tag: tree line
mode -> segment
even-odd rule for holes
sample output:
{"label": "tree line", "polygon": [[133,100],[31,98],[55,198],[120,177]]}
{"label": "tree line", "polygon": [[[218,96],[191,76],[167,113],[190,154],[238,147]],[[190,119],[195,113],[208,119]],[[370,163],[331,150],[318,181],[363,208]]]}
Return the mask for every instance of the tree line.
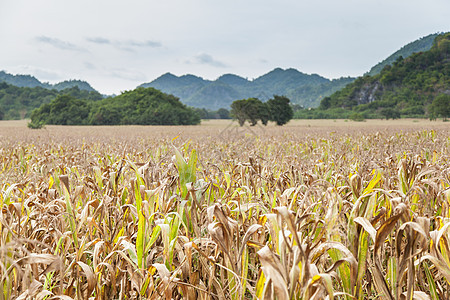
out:
{"label": "tree line", "polygon": [[74,98],[91,100],[92,101],[97,101],[103,99],[102,95],[95,91],[80,90],[77,86],[60,90],[52,89],[48,89],[41,87],[18,87],[4,82],[0,82],[0,119],[19,119],[30,118],[31,113],[34,109],[39,108],[42,104],[49,103],[59,95],[69,95]]}
{"label": "tree line", "polygon": [[132,91],[125,92],[118,96],[107,98],[97,101],[77,98],[68,94],[57,96],[51,101],[34,110],[31,114],[30,128],[41,128],[44,124],[55,125],[194,125],[199,124],[202,117],[207,116],[217,118],[236,118],[241,126],[247,121],[253,126],[260,120],[265,126],[270,120],[279,125],[283,125],[293,118],[293,111],[288,98],[284,96],[276,96],[264,103],[256,98],[237,100],[232,103],[231,112],[225,109],[220,109],[215,112],[188,107],[175,96],[166,94],[153,88],[138,88]]}
{"label": "tree line", "polygon": [[195,125],[200,123],[200,118],[196,112],[191,108],[181,103],[177,97],[163,93],[161,91],[151,88],[138,88],[134,90],[125,92],[118,96],[108,98],[98,101],[93,101],[82,99],[78,99],[69,95],[59,95],[49,103],[43,105],[39,108],[33,111],[31,115],[31,121],[29,127],[34,128],[38,128],[45,124],[60,125]]}
{"label": "tree line", "polygon": [[287,97],[283,96],[274,95],[274,97],[266,102],[263,102],[256,98],[251,98],[234,101],[231,105],[231,111],[230,113],[232,117],[238,120],[240,126],[243,126],[247,120],[251,126],[255,126],[259,120],[263,125],[267,125],[269,121],[273,121],[278,125],[283,125],[290,121],[293,117],[293,110],[290,105],[290,101]]}

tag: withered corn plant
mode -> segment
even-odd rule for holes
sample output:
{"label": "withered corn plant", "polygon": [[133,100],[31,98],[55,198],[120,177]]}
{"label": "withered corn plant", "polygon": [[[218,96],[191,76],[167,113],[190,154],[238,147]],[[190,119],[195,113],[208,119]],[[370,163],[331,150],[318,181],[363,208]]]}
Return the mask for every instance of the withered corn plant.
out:
{"label": "withered corn plant", "polygon": [[257,136],[255,132],[227,131],[221,133],[193,128],[161,127],[157,133],[137,135],[118,127],[115,134],[104,127],[92,128],[83,137],[50,126],[45,134],[29,133],[3,139],[0,145],[0,261],[1,299],[396,299],[450,299],[450,140],[449,129],[399,131],[389,130],[362,132],[342,129],[338,131],[291,128],[271,128]]}

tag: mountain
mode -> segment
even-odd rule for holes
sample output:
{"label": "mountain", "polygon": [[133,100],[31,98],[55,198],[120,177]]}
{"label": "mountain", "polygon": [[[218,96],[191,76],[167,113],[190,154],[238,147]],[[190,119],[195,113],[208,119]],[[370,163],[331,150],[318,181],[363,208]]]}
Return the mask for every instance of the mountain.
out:
{"label": "mountain", "polygon": [[225,74],[221,76],[216,80],[226,84],[231,85],[244,87],[248,86],[250,82],[246,79],[242,77],[232,74]]}
{"label": "mountain", "polygon": [[285,95],[289,97],[294,104],[299,104],[306,107],[317,107],[323,97],[330,95],[335,91],[354,79],[350,78],[335,80],[330,80],[315,74],[309,75],[292,68],[284,70],[285,69],[277,68],[251,81],[233,74],[225,74],[213,81],[205,80],[199,77],[192,75],[185,75],[178,77],[170,73],[166,73],[150,83],[144,83],[139,87],[152,87],[173,95],[179,97],[182,102],[193,107],[215,110],[222,108],[229,108],[231,104],[234,100],[256,97],[263,101],[270,99],[274,95]]}
{"label": "mountain", "polygon": [[285,95],[294,103],[302,103],[302,106],[306,108],[314,107],[318,107],[318,102],[325,97],[330,95],[337,91],[342,89],[348,84],[354,81],[356,78],[348,77],[343,77],[329,81],[319,84],[314,84],[304,85],[289,91]]}
{"label": "mountain", "polygon": [[217,110],[224,107],[224,103],[228,103],[230,106],[232,102],[240,98],[241,94],[235,89],[230,85],[227,84],[220,81],[214,81],[198,90],[183,102],[190,106],[196,107],[207,108]]}
{"label": "mountain", "polygon": [[431,49],[433,45],[434,40],[440,33],[435,33],[421,38],[406,45],[397,51],[381,62],[371,68],[371,70],[367,73],[365,75],[373,76],[381,72],[384,67],[388,65],[391,65],[400,57],[406,58],[415,53],[427,51]]}
{"label": "mountain", "polygon": [[96,91],[90,84],[85,81],[77,80],[67,80],[54,84],[55,85],[50,85],[50,88],[57,89],[55,90],[61,91],[65,89],[69,89],[75,87],[80,88],[78,89],[90,92],[96,92]]}
{"label": "mountain", "polygon": [[[446,57],[442,52],[446,44],[445,34],[431,34],[406,45],[386,59],[372,68],[365,76],[358,78],[345,77],[331,80],[316,74],[306,74],[292,68],[286,69],[277,68],[253,80],[249,80],[234,74],[225,74],[213,81],[192,75],[176,76],[168,72],[149,83],[143,83],[140,87],[152,87],[166,93],[178,97],[182,103],[198,108],[213,110],[224,108],[229,109],[232,101],[254,97],[266,101],[276,95],[283,95],[289,98],[297,107],[312,108],[332,108],[354,109],[360,111],[379,111],[378,107],[395,107],[404,116],[423,115],[427,106],[438,93],[448,93],[448,61],[438,55]],[[43,83],[31,75],[12,75],[0,70],[0,117],[15,119],[29,116],[31,109],[35,108],[62,93],[69,93],[75,98],[86,99],[102,97],[87,82],[79,80],[69,80],[55,84]]]}
{"label": "mountain", "polygon": [[75,86],[61,90],[44,88],[39,86],[31,87],[20,87],[3,82],[0,82],[0,119],[18,119],[29,118],[32,111],[44,104],[48,103],[53,99],[59,95],[69,95],[77,99],[83,99],[95,101],[103,99],[102,95],[95,91],[82,90]]}
{"label": "mountain", "polygon": [[15,75],[9,74],[3,71],[0,71],[0,82],[4,82],[15,86],[22,87],[31,87],[29,88],[38,87],[44,87],[42,83],[37,79],[34,77],[30,75]]}
{"label": "mountain", "polygon": [[323,100],[320,105],[321,110],[332,109],[344,109],[365,114],[366,117],[382,115],[387,112],[395,116],[413,117],[427,115],[429,106],[435,98],[441,95],[450,95],[450,33],[445,33],[436,37],[430,50],[413,54],[407,58],[399,57],[392,66],[388,65],[378,75],[360,77],[346,87]]}
{"label": "mountain", "polygon": [[205,86],[208,82],[199,77],[192,75],[185,75],[178,77],[170,73],[166,73],[155,80],[150,84],[143,84],[139,87],[152,87],[162,91],[169,94],[172,94],[182,99],[187,98],[197,91]]}
{"label": "mountain", "polygon": [[69,80],[63,81],[59,83],[53,84],[47,83],[43,83],[33,76],[29,75],[20,75],[22,74],[15,75],[9,74],[4,71],[0,71],[0,82],[5,82],[5,83],[19,87],[26,87],[30,88],[39,87],[49,89],[55,89],[59,91],[70,88],[77,87],[81,90],[84,90],[90,92],[94,92],[95,90],[90,84],[85,81],[77,80]]}

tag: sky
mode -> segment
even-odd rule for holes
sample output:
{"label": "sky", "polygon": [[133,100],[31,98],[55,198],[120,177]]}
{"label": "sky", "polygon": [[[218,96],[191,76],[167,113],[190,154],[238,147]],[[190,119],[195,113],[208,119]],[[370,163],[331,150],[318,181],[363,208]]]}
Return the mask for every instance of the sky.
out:
{"label": "sky", "polygon": [[85,80],[103,94],[117,94],[153,80],[167,72],[177,75],[193,74],[212,81],[224,74],[232,73],[252,80],[276,68],[293,68],[308,74],[318,74],[330,79],[346,76],[359,76],[406,44],[429,34],[450,31],[450,0],[444,0],[273,0],[129,0],[125,1],[111,0],[0,0],[0,69],[12,74],[30,74],[45,82],[54,83],[70,79]]}

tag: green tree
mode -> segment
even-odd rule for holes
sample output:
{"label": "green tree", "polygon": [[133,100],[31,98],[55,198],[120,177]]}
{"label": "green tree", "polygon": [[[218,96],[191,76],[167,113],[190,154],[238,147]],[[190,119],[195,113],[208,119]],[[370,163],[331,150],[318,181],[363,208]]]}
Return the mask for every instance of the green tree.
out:
{"label": "green tree", "polygon": [[353,121],[361,122],[365,121],[364,116],[360,113],[356,112],[352,112],[354,113],[350,114],[349,119]]}
{"label": "green tree", "polygon": [[398,110],[391,108],[385,108],[381,109],[380,113],[386,120],[391,119],[396,119],[400,118],[400,114]]}
{"label": "green tree", "polygon": [[[366,118],[378,117],[382,114],[384,118],[397,118],[401,115],[418,117],[425,115],[425,107],[430,104],[430,100],[443,91],[448,90],[450,80],[449,73],[450,62],[448,58],[450,54],[450,32],[435,37],[435,41],[430,50],[406,55],[404,59],[400,58],[396,61],[392,60],[389,65],[373,76],[364,76],[357,79],[332,95],[323,99],[319,107],[322,113],[331,109],[343,108],[349,111],[355,111],[364,114]],[[428,106],[428,112],[432,118],[434,113],[437,117],[437,110],[432,111],[434,106]]]}
{"label": "green tree", "polygon": [[49,103],[43,105],[32,113],[31,117],[33,125],[42,122],[46,124],[67,125],[127,125],[131,124],[144,125],[194,125],[200,123],[200,117],[194,110],[184,105],[174,96],[165,94],[153,88],[138,88],[136,90],[125,92],[118,96],[104,99],[99,101],[76,99],[69,95],[58,96]]}
{"label": "green tree", "polygon": [[111,105],[106,105],[104,103],[94,106],[90,113],[89,122],[92,125],[114,125],[119,124],[122,117],[120,107],[115,106]]}
{"label": "green tree", "polygon": [[41,123],[59,125],[84,125],[88,124],[88,118],[90,111],[90,103],[85,100],[77,99],[68,95],[59,95],[48,104],[45,104],[38,109],[34,110],[30,117],[33,124],[37,124]]}
{"label": "green tree", "polygon": [[259,105],[259,117],[263,125],[267,125],[271,118],[271,114],[270,109],[267,103],[262,103],[262,101]]}
{"label": "green tree", "polygon": [[220,119],[229,119],[230,117],[230,113],[227,109],[223,108],[219,108],[221,109],[218,109],[217,113]]}
{"label": "green tree", "polygon": [[248,120],[251,126],[255,126],[260,118],[260,114],[261,106],[262,102],[259,99],[255,98],[250,98],[248,99],[247,99],[244,106],[244,110]]}
{"label": "green tree", "polygon": [[267,101],[267,103],[270,113],[270,120],[276,122],[276,124],[280,126],[285,124],[289,122],[293,117],[294,113],[292,108],[290,105],[290,101],[287,97],[274,95],[274,98]]}
{"label": "green tree", "polygon": [[446,94],[439,94],[433,101],[431,105],[430,109],[432,116],[436,117],[437,116],[441,116],[445,122],[449,116],[450,118],[450,95]]}
{"label": "green tree", "polygon": [[40,107],[41,105],[49,103],[59,95],[66,95],[66,94],[78,99],[95,100],[99,100],[103,98],[102,95],[95,91],[91,91],[81,90],[77,87],[66,89],[61,91],[54,89],[49,89],[41,87],[19,87],[4,83],[0,83],[0,105],[4,112],[4,119],[18,119],[29,118],[33,110]]}
{"label": "green tree", "polygon": [[238,120],[240,126],[243,126],[245,122],[247,119],[247,115],[245,109],[244,109],[246,101],[248,101],[245,99],[241,99],[243,100],[237,100],[232,102],[231,107],[231,111],[230,113],[233,118]]}
{"label": "green tree", "polygon": [[125,92],[118,96],[104,99],[100,101],[93,102],[93,108],[91,114],[90,119],[93,124],[104,124],[111,125],[115,124],[128,125],[134,124],[139,125],[194,125],[200,123],[200,115],[193,109],[188,107],[179,101],[177,97],[163,93],[153,88],[138,88],[134,90]]}
{"label": "green tree", "polygon": [[208,111],[204,108],[194,108],[194,110],[200,118],[201,119],[210,119],[210,115]]}
{"label": "green tree", "polygon": [[238,120],[240,127],[244,125],[245,121],[249,122],[251,126],[255,126],[260,119],[265,126],[269,119],[270,114],[268,110],[266,105],[257,98],[248,98],[250,99],[235,100],[231,105],[231,111],[230,113],[232,117]]}

